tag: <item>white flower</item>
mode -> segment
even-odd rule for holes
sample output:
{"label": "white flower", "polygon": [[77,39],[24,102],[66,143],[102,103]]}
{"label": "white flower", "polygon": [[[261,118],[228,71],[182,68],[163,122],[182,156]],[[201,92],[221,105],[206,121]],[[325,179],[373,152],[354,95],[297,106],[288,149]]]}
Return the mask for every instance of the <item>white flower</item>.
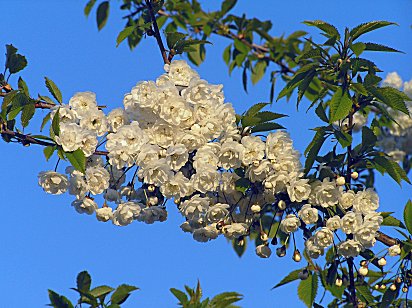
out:
{"label": "white flower", "polygon": [[85,130],[83,132],[82,139],[80,147],[81,151],[82,150],[86,157],[89,157],[93,155],[96,150],[97,144],[98,146],[98,141],[95,133]]}
{"label": "white flower", "polygon": [[113,213],[112,208],[108,207],[104,207],[95,210],[97,220],[99,221],[106,222],[113,219]]}
{"label": "white flower", "polygon": [[200,197],[200,195],[194,195],[189,199],[182,202],[179,208],[181,212],[186,218],[190,220],[194,220],[198,218],[202,215],[206,213],[208,209],[210,204],[210,200],[208,198]]}
{"label": "white flower", "polygon": [[193,111],[191,107],[185,102],[185,100],[178,95],[174,96],[176,97],[171,97],[161,102],[159,116],[165,121],[172,125],[176,125],[177,126],[182,124],[193,118]]}
{"label": "white flower", "polygon": [[351,190],[347,190],[349,191],[343,192],[339,198],[339,203],[342,207],[342,208],[346,210],[353,206],[353,204],[355,197],[355,192]]}
{"label": "white flower", "polygon": [[376,241],[375,237],[376,233],[376,229],[372,227],[368,226],[368,224],[364,224],[364,225],[357,229],[355,234],[354,239],[361,243],[364,248],[370,248],[374,245]]}
{"label": "white flower", "polygon": [[110,202],[116,202],[120,201],[121,197],[120,191],[113,189],[110,188],[105,191],[104,196],[105,200],[106,200]]}
{"label": "white flower", "polygon": [[316,244],[314,238],[315,237],[312,237],[305,241],[305,249],[309,256],[313,259],[317,259],[319,256],[324,254],[324,249]]}
{"label": "white flower", "polygon": [[351,234],[355,233],[358,228],[362,225],[362,216],[359,214],[349,211],[351,212],[348,212],[342,217],[341,222],[343,232],[347,234]]}
{"label": "white flower", "polygon": [[173,197],[177,199],[182,198],[190,194],[192,190],[191,189],[189,179],[188,179],[184,176],[182,172],[178,172],[167,181],[160,186],[160,190],[163,195],[167,198],[171,198]]}
{"label": "white flower", "polygon": [[336,205],[340,196],[340,192],[334,180],[329,180],[329,178],[325,178],[322,182],[316,181],[311,184],[312,188],[311,195],[309,199],[310,203],[314,204],[319,205],[325,208],[331,206]]}
{"label": "white flower", "polygon": [[266,146],[265,144],[266,150],[266,157],[271,160],[276,160],[282,156],[282,154],[289,152],[292,150],[292,141],[290,138],[289,134],[283,131],[277,131],[274,133],[269,133],[266,140]]}
{"label": "white flower", "polygon": [[333,234],[331,230],[327,228],[322,228],[316,232],[314,236],[314,241],[316,245],[320,247],[325,248],[333,244]]}
{"label": "white flower", "polygon": [[147,224],[152,224],[157,221],[161,222],[166,221],[167,217],[167,212],[163,207],[157,206],[153,206],[149,207],[143,208],[141,214],[139,215],[137,219],[146,223]]}
{"label": "white flower", "polygon": [[370,212],[364,216],[364,224],[366,224],[371,228],[375,229],[376,232],[380,227],[383,221],[383,217],[380,213],[376,212]]}
{"label": "white flower", "polygon": [[333,231],[337,230],[341,228],[341,220],[339,216],[337,215],[334,216],[330,218],[326,221],[326,227],[332,231]]}
{"label": "white flower", "polygon": [[257,255],[262,258],[269,258],[271,254],[271,248],[266,245],[258,245],[255,250]]}
{"label": "white flower", "polygon": [[301,224],[299,218],[292,214],[290,214],[286,216],[286,218],[281,221],[280,226],[280,230],[285,233],[291,233],[297,231],[297,230]]}
{"label": "white flower", "polygon": [[89,190],[89,188],[87,184],[83,175],[81,174],[73,174],[69,179],[69,194],[76,196],[77,199],[82,199]]}
{"label": "white flower", "polygon": [[110,175],[108,171],[104,168],[100,166],[95,166],[97,167],[91,167],[86,169],[85,176],[86,180],[89,190],[93,195],[97,195],[102,193],[103,191],[109,187],[109,183]]}
{"label": "white flower", "polygon": [[220,164],[224,169],[228,170],[232,168],[238,168],[241,166],[241,162],[243,158],[244,147],[236,141],[230,140],[226,140],[222,145],[219,155],[219,158]]}
{"label": "white flower", "polygon": [[241,142],[244,147],[244,150],[242,162],[245,165],[249,165],[253,163],[254,161],[258,161],[262,160],[265,154],[265,143],[259,138],[261,137],[253,136],[246,136],[242,138]]}
{"label": "white flower", "polygon": [[114,109],[109,113],[107,117],[107,121],[110,127],[112,132],[117,132],[119,128],[123,126],[124,125],[129,124],[129,119],[127,114],[123,108],[117,108],[115,109]]}
{"label": "white flower", "polygon": [[394,245],[388,248],[388,254],[391,256],[396,256],[400,255],[401,251],[400,245],[396,245],[398,244]]}
{"label": "white flower", "polygon": [[100,110],[90,110],[90,111],[83,115],[83,116],[80,121],[80,127],[81,127],[88,130],[94,131],[98,136],[102,136],[103,135],[107,132],[108,128],[108,124],[107,119],[104,113]]}
{"label": "white flower", "polygon": [[226,218],[229,212],[228,209],[230,206],[227,204],[220,203],[216,203],[215,205],[209,207],[207,211],[205,216],[208,223],[216,223]]}
{"label": "white flower", "polygon": [[182,144],[175,144],[177,145],[170,146],[166,151],[166,161],[170,167],[172,169],[176,171],[178,170],[186,164],[189,156],[187,148]]}
{"label": "white flower", "polygon": [[39,173],[38,178],[38,183],[43,189],[46,193],[53,194],[57,194],[55,195],[61,194],[67,191],[69,184],[67,177],[65,175],[52,171],[44,171]]}
{"label": "white flower", "polygon": [[218,171],[210,170],[204,169],[206,170],[199,170],[192,176],[191,181],[192,184],[194,189],[199,191],[200,192],[205,193],[211,191],[215,191],[219,184],[220,175]]}
{"label": "white flower", "polygon": [[[218,157],[216,153],[219,152],[209,143],[207,143],[199,149],[193,159],[194,160],[193,165],[196,170],[212,170],[210,171],[216,170],[219,163],[219,161]],[[216,144],[216,145],[220,150],[220,145]]]}
{"label": "white flower", "polygon": [[175,85],[180,86],[188,86],[192,78],[198,78],[198,76],[197,72],[190,68],[186,61],[182,60],[176,60],[174,61],[173,61],[169,64],[165,64],[164,68],[170,78],[171,78]]}
{"label": "white flower", "polygon": [[173,174],[165,159],[160,159],[156,161],[156,160],[148,162],[147,165],[143,166],[139,169],[138,174],[139,178],[143,179],[145,183],[149,184],[153,184],[159,186],[167,182],[171,178]]}
{"label": "white flower", "polygon": [[359,255],[362,249],[362,246],[358,241],[350,239],[342,242],[338,245],[338,254],[341,255],[346,258],[353,257],[355,257]]}
{"label": "white flower", "polygon": [[[260,182],[265,180],[271,182],[275,181],[275,182],[279,180],[279,175],[283,180],[281,173],[276,173],[271,175],[274,177],[270,177],[269,174],[271,174],[272,168],[271,163],[267,160],[266,159],[261,161],[256,161],[246,169],[246,175],[251,181],[252,182]],[[274,183],[272,186],[276,186]],[[282,189],[283,191],[283,186]]]}
{"label": "white flower", "polygon": [[248,229],[248,225],[244,223],[231,223],[233,224],[226,225],[222,228],[222,232],[227,238],[232,239],[239,238],[239,237],[247,234]]}
{"label": "white flower", "polygon": [[80,119],[86,115],[90,112],[97,110],[97,106],[96,97],[95,93],[89,92],[78,92],[80,93],[76,93],[69,101],[69,104],[76,113]]}
{"label": "white flower", "polygon": [[379,198],[375,191],[371,188],[365,189],[367,190],[357,192],[357,193],[353,202],[353,205],[354,211],[359,212],[365,215],[372,212],[376,211],[376,210],[379,206]]}
{"label": "white flower", "polygon": [[216,224],[212,224],[214,225],[209,225],[201,228],[195,229],[193,232],[193,239],[199,242],[206,242],[217,238],[219,234],[218,230],[216,228]]}
{"label": "white flower", "polygon": [[301,202],[308,199],[310,195],[311,191],[311,186],[308,179],[295,179],[291,181],[287,187],[287,191],[291,201],[294,202]]}
{"label": "white flower", "polygon": [[77,212],[81,214],[86,213],[84,214],[90,215],[94,213],[94,212],[97,208],[97,204],[96,203],[93,199],[87,197],[83,199],[77,199],[72,202],[72,204]]}
{"label": "white flower", "polygon": [[50,119],[54,119],[55,114],[56,116],[57,110],[59,113],[59,117],[60,123],[77,123],[78,121],[78,117],[76,111],[72,110],[69,105],[58,105],[51,108]]}
{"label": "white flower", "polygon": [[299,209],[298,215],[302,220],[305,224],[313,224],[317,222],[318,218],[318,211],[316,208],[312,208],[310,204],[304,204],[300,210]]}
{"label": "white flower", "polygon": [[152,81],[144,81],[138,83],[131,91],[132,100],[125,102],[125,108],[127,112],[133,111],[138,106],[144,108],[148,108],[156,110],[158,102],[158,90],[156,84]]}
{"label": "white flower", "polygon": [[116,225],[121,226],[125,226],[129,224],[135,219],[137,219],[142,210],[141,208],[141,204],[140,204],[136,202],[126,202],[118,205],[117,209],[113,212],[113,223]]}
{"label": "white flower", "polygon": [[83,138],[83,129],[78,125],[74,123],[60,123],[60,130],[59,135],[54,137],[56,143],[62,146],[65,152],[71,152],[76,150],[82,146]]}

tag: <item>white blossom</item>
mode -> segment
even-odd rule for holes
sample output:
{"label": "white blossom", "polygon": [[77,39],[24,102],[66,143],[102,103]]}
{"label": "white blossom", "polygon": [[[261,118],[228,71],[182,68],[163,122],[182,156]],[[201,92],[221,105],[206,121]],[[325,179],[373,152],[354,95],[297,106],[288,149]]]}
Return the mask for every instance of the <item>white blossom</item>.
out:
{"label": "white blossom", "polygon": [[57,195],[66,192],[69,186],[68,178],[64,175],[53,171],[44,171],[39,173],[38,178],[38,182],[39,184],[43,189],[46,193],[53,194]]}

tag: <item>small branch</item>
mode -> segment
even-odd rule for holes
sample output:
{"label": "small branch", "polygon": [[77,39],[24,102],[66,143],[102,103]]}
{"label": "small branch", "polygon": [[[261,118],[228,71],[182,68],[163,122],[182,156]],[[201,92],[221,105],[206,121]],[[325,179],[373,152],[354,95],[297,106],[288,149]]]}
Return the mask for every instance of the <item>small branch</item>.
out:
{"label": "small branch", "polygon": [[358,304],[356,296],[356,290],[355,286],[354,273],[353,268],[354,270],[354,265],[353,258],[351,257],[347,259],[348,264],[349,276],[349,284],[350,300],[355,308],[358,307]]}
{"label": "small branch", "polygon": [[151,19],[153,23],[154,33],[154,35],[157,41],[163,60],[164,64],[170,64],[170,62],[167,56],[166,50],[163,44],[159,29],[153,9],[152,5],[150,0],[145,0],[146,3],[148,8]]}

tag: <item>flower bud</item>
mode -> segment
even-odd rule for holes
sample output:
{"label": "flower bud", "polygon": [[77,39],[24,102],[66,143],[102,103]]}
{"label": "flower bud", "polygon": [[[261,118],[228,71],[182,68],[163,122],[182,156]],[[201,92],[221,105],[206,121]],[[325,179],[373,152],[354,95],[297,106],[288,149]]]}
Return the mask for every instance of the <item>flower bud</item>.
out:
{"label": "flower bud", "polygon": [[306,269],[302,270],[301,273],[300,271],[298,275],[299,279],[304,280],[306,280],[308,278],[309,274],[308,270]]}
{"label": "flower bud", "polygon": [[358,179],[359,175],[358,172],[355,171],[351,173],[351,178],[354,180]]}
{"label": "flower bud", "polygon": [[341,287],[343,283],[342,279],[341,278],[337,278],[335,281],[335,285],[338,287]]}
{"label": "flower bud", "polygon": [[254,213],[258,213],[262,210],[261,209],[260,205],[256,204],[255,204],[251,206],[251,211]]}
{"label": "flower bud", "polygon": [[285,210],[286,208],[286,202],[284,200],[280,200],[278,203],[278,208],[281,210]]}
{"label": "flower bud", "polygon": [[377,284],[373,287],[377,290],[381,287],[379,286],[381,285]]}
{"label": "flower bud", "polygon": [[400,284],[402,281],[402,279],[398,276],[395,281],[396,281],[397,284]]}
{"label": "flower bud", "polygon": [[264,232],[262,232],[260,236],[261,240],[265,242],[268,240],[268,235]]}
{"label": "flower bud", "polygon": [[358,272],[360,276],[361,275],[362,276],[366,276],[368,273],[368,268],[365,266],[361,266]]}
{"label": "flower bud", "polygon": [[266,189],[270,189],[274,187],[273,186],[271,182],[265,182],[264,186],[265,186]]}
{"label": "flower bud", "polygon": [[407,293],[408,291],[408,287],[404,286],[402,289],[403,294],[404,293]]}
{"label": "flower bud", "polygon": [[387,262],[385,258],[383,257],[379,259],[378,262],[379,266],[383,267],[384,266],[388,263]]}
{"label": "flower bud", "polygon": [[381,290],[385,290],[386,289],[386,285],[385,284],[381,284],[380,287]]}
{"label": "flower bud", "polygon": [[154,192],[155,190],[155,186],[153,185],[149,185],[148,188],[149,193],[150,192]]}
{"label": "flower bud", "polygon": [[362,260],[360,263],[360,266],[363,267],[367,267],[367,261],[366,260]]}
{"label": "flower bud", "polygon": [[390,290],[395,291],[397,288],[395,284],[391,284],[390,289]]}
{"label": "flower bud", "polygon": [[345,183],[345,178],[341,176],[336,179],[336,183],[338,186],[342,186],[345,185],[346,181]]}
{"label": "flower bud", "polygon": [[299,250],[297,248],[294,252],[292,259],[296,262],[300,262],[302,258]]}
{"label": "flower bud", "polygon": [[286,254],[286,248],[284,245],[276,249],[276,253],[278,257],[284,257]]}
{"label": "flower bud", "polygon": [[260,245],[256,247],[256,253],[259,257],[264,258],[269,258],[271,254],[271,249],[266,245]]}

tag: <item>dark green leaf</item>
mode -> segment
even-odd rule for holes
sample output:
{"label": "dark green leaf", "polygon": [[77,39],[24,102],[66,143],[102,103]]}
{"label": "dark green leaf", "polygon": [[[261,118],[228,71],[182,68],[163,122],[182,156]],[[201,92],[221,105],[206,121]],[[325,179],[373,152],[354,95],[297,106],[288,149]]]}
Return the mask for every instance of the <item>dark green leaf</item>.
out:
{"label": "dark green leaf", "polygon": [[305,303],[307,307],[312,307],[313,304],[315,300],[317,294],[318,284],[318,276],[315,274],[309,273],[309,277],[305,280],[301,280],[298,287],[298,295],[301,300]]}
{"label": "dark green leaf", "polygon": [[46,159],[46,161],[48,161],[55,151],[57,147],[55,146],[48,146],[43,149],[44,155]]}
{"label": "dark green leaf", "polygon": [[391,25],[396,25],[396,23],[384,21],[371,21],[373,22],[364,23],[359,25],[351,30],[350,33],[353,42],[355,40],[362,35],[369,32],[380,28],[383,27]]}
{"label": "dark green leaf", "polygon": [[299,273],[304,269],[299,269],[291,272],[285,277],[277,284],[271,289],[274,289],[281,286],[291,282],[299,279]]}
{"label": "dark green leaf", "polygon": [[336,27],[330,24],[320,20],[316,20],[312,21],[304,21],[303,23],[309,26],[314,26],[318,28],[328,35],[330,37],[336,37],[337,41],[338,40],[340,39],[340,35]]}
{"label": "dark green leaf", "polygon": [[50,301],[50,306],[54,307],[55,308],[73,308],[73,305],[66,297],[62,296],[51,290],[48,290],[48,293]]}
{"label": "dark green leaf", "polygon": [[25,57],[19,54],[17,54],[17,48],[16,48],[12,45],[6,45],[6,51],[7,49],[6,56],[6,62],[5,67],[9,70],[10,74],[13,74],[18,72],[23,69],[27,66],[27,61]]}
{"label": "dark green leaf", "polygon": [[375,302],[374,298],[370,290],[368,285],[360,285],[356,286],[357,293],[360,294],[361,298],[363,298],[363,301],[367,303],[367,304],[371,304]]}
{"label": "dark green leaf", "polygon": [[86,163],[86,159],[84,154],[82,150],[80,149],[75,150],[77,151],[69,152],[65,152],[65,155],[74,168],[79,171],[83,173],[85,173]]}
{"label": "dark green leaf", "polygon": [[231,57],[231,49],[232,45],[230,45],[232,44],[228,45],[225,49],[223,53],[223,58],[226,64],[229,65],[229,64]]}
{"label": "dark green leaf", "polygon": [[29,122],[33,117],[35,113],[35,107],[33,103],[31,103],[26,105],[25,105],[22,110],[21,117],[21,123],[23,128],[27,127],[29,123]]}
{"label": "dark green leaf", "polygon": [[91,284],[91,277],[87,271],[83,271],[79,273],[77,277],[77,289],[83,292],[87,292],[90,290]]}
{"label": "dark green leaf", "polygon": [[367,149],[368,148],[373,148],[375,145],[377,141],[377,138],[374,133],[371,129],[365,126],[363,126],[362,129],[362,147]]}
{"label": "dark green leaf", "polygon": [[324,108],[322,103],[321,102],[315,110],[315,112],[321,120],[327,123],[329,123],[329,119],[328,119]]}
{"label": "dark green leaf", "polygon": [[250,181],[248,179],[244,178],[240,178],[235,182],[236,190],[242,192],[244,194],[246,191],[250,186]]}
{"label": "dark green leaf", "polygon": [[84,9],[84,13],[87,17],[90,14],[91,10],[95,4],[96,2],[96,0],[89,0]]}
{"label": "dark green leaf", "polygon": [[343,119],[348,116],[350,111],[352,108],[352,101],[347,92],[343,93],[341,88],[338,88],[338,89],[333,96],[329,104],[331,112],[330,123]]}
{"label": "dark green leaf", "polygon": [[116,47],[118,47],[120,43],[126,39],[129,35],[131,35],[135,28],[135,26],[131,26],[124,28],[118,35],[116,40],[117,44]]}
{"label": "dark green leaf", "polygon": [[375,156],[373,160],[376,164],[383,168],[383,170],[387,172],[399,185],[403,179],[405,181],[409,183],[410,183],[410,181],[405,172],[399,165],[398,163],[394,161],[383,156]]}
{"label": "dark green leaf", "polygon": [[251,81],[252,79],[252,84],[255,84],[261,80],[266,70],[267,64],[265,61],[259,61],[252,70]]}
{"label": "dark green leaf", "polygon": [[348,147],[348,146],[352,144],[352,136],[349,134],[343,131],[336,130],[334,133],[335,136],[340,144],[341,144],[342,148]]}
{"label": "dark green leaf", "polygon": [[382,224],[384,226],[393,226],[403,228],[405,228],[405,226],[401,221],[396,218],[392,216],[388,216],[384,218]]}
{"label": "dark green leaf", "polygon": [[97,298],[104,296],[108,294],[114,290],[114,288],[104,285],[100,286],[99,286],[92,289],[89,293],[93,296]]}
{"label": "dark green leaf", "polygon": [[21,77],[19,77],[18,82],[18,87],[27,97],[31,97],[30,96],[27,84],[26,83]]}
{"label": "dark green leaf", "polygon": [[59,136],[60,130],[60,119],[59,110],[58,108],[52,120],[52,124],[51,127],[52,131],[55,136]]}
{"label": "dark green leaf", "polygon": [[111,303],[117,304],[121,304],[126,301],[126,299],[130,296],[130,292],[131,292],[138,289],[137,287],[125,284],[123,284],[118,287],[117,288],[111,296]]}
{"label": "dark green leaf", "polygon": [[250,49],[245,43],[238,39],[235,39],[234,41],[234,45],[235,49],[239,51],[240,53],[247,54],[249,53]]}
{"label": "dark green leaf", "polygon": [[230,11],[236,4],[237,2],[237,0],[225,0],[222,2],[221,9],[221,14],[223,15]]}
{"label": "dark green leaf", "polygon": [[57,101],[61,104],[62,104],[62,96],[61,92],[54,82],[50,79],[46,77],[45,76],[45,81],[46,87],[47,87],[49,91]]}
{"label": "dark green leaf", "polygon": [[411,236],[412,234],[412,202],[410,199],[405,206],[404,211],[404,212],[403,216],[406,227],[410,234]]}
{"label": "dark green leaf", "polygon": [[238,239],[237,238],[232,240],[232,244],[233,248],[238,256],[239,257],[241,257],[244,253],[246,251],[247,243],[246,239],[242,239],[242,242]]}
{"label": "dark green leaf", "polygon": [[[388,308],[392,305],[394,300],[398,297],[400,289],[400,285],[395,284],[397,286],[396,290],[392,290],[389,288],[387,288],[382,298],[379,308]],[[397,307],[397,305],[392,306],[395,307]]]}
{"label": "dark green leaf", "polygon": [[225,292],[215,296],[210,302],[210,305],[206,307],[210,307],[222,308],[227,307],[234,307],[230,305],[241,300],[243,296],[241,294],[234,292]]}
{"label": "dark green leaf", "polygon": [[96,19],[98,30],[101,30],[106,24],[108,19],[110,7],[109,1],[104,1],[100,3],[97,10]]}
{"label": "dark green leaf", "polygon": [[187,295],[183,292],[177,289],[173,288],[171,288],[170,291],[179,301],[179,304],[183,306],[183,305],[187,303],[189,299],[188,299]]}
{"label": "dark green leaf", "polygon": [[50,121],[51,113],[50,111],[43,119],[41,124],[40,131],[41,132],[46,124]]}
{"label": "dark green leaf", "polygon": [[183,33],[177,32],[170,32],[166,33],[166,39],[168,48],[171,49],[175,48],[175,45],[180,41],[187,37],[187,35]]}
{"label": "dark green leaf", "polygon": [[402,52],[398,50],[391,47],[390,47],[384,45],[373,43],[364,43],[365,45],[365,50],[370,51],[374,51],[391,52]]}
{"label": "dark green leaf", "polygon": [[278,129],[284,129],[284,127],[283,126],[273,122],[266,122],[264,123],[258,124],[254,126],[252,126],[251,132],[253,133],[262,132],[266,132]]}
{"label": "dark green leaf", "polygon": [[353,52],[354,52],[357,57],[359,57],[366,48],[366,45],[364,43],[360,42],[352,44],[351,45],[350,47]]}
{"label": "dark green leaf", "polygon": [[248,116],[252,116],[256,115],[259,111],[268,105],[270,104],[268,103],[258,103],[252,106],[246,111],[245,115]]}

